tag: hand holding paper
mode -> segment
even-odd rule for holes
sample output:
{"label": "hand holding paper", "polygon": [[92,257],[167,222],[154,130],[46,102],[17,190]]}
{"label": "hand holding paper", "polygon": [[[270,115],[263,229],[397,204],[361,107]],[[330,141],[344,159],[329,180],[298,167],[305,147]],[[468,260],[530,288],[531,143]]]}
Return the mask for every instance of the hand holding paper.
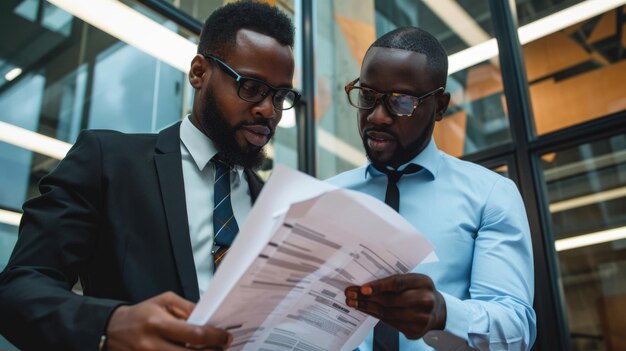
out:
{"label": "hand holding paper", "polygon": [[233,336],[232,350],[275,350],[299,348],[310,350],[354,350],[377,321],[363,312],[348,307],[345,302],[345,289],[396,274],[407,274],[432,252],[431,245],[402,217],[382,202],[368,195],[348,190],[338,189],[301,173],[278,166],[254,206],[251,213],[212,282],[188,321],[197,324],[207,323],[228,330]]}
{"label": "hand holding paper", "polygon": [[436,289],[431,279],[427,275],[413,273],[395,275],[367,283],[361,286],[352,286],[346,289],[347,305],[377,318],[401,332],[409,339],[418,339],[431,329],[443,329],[445,325],[446,315],[445,303],[443,297]]}

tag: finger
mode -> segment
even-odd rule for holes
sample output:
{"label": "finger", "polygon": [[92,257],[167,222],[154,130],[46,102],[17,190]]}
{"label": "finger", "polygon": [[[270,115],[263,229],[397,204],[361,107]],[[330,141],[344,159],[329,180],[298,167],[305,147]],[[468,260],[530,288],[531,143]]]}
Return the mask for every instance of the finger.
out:
{"label": "finger", "polygon": [[386,322],[403,323],[427,323],[431,315],[430,311],[424,311],[417,308],[404,306],[396,307],[385,306],[375,301],[363,299],[364,300],[359,299],[355,307],[360,311]]}
{"label": "finger", "polygon": [[368,296],[360,295],[356,300],[365,300],[377,303],[388,308],[401,308],[430,313],[433,309],[435,305],[435,293],[429,290],[421,289],[413,289],[398,293],[392,293],[386,292]]}
{"label": "finger", "polygon": [[346,288],[344,292],[346,298],[353,299],[357,299],[360,293],[360,286],[351,286],[347,288]]}
{"label": "finger", "polygon": [[[156,338],[151,338],[147,339],[144,339],[138,342],[132,349],[148,350],[169,351],[183,351],[188,350],[182,345],[178,345],[168,340]],[[107,345],[107,349],[128,349],[130,345],[119,346]]]}
{"label": "finger", "polygon": [[180,320],[163,320],[157,327],[157,333],[167,339],[181,344],[200,345],[204,347],[225,348],[229,344],[232,339],[231,335],[227,332],[223,330],[208,326],[201,326],[189,324]]}
{"label": "finger", "polygon": [[156,297],[156,303],[165,308],[171,314],[179,318],[183,319],[187,319],[195,307],[195,304],[187,300],[172,292],[166,292]]}
{"label": "finger", "polygon": [[359,310],[372,316],[382,321],[403,333],[408,339],[417,339],[422,337],[426,331],[432,314],[419,312],[414,310],[410,310],[402,308],[384,308],[373,303],[364,302]]}
{"label": "finger", "polygon": [[399,274],[364,284],[360,290],[361,294],[368,296],[386,292],[402,292],[408,289],[420,289],[418,288],[434,289],[434,285],[431,279],[426,275],[414,273],[407,274]]}

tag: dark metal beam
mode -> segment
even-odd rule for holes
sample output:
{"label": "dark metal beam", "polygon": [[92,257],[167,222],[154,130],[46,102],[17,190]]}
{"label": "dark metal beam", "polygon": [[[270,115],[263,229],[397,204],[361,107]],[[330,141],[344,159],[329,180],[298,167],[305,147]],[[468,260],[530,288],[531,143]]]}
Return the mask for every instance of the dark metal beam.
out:
{"label": "dark metal beam", "polygon": [[301,40],[302,48],[302,102],[297,112],[298,148],[298,169],[312,176],[316,176],[315,119],[315,77],[314,64],[315,60],[314,39],[315,32],[314,29],[314,0],[302,0],[302,12],[301,16],[302,34]]}
{"label": "dark metal beam", "polygon": [[515,145],[515,157],[518,170],[519,187],[525,202],[529,220],[533,245],[535,269],[535,307],[538,323],[537,328],[538,334],[534,349],[543,351],[562,350],[570,350],[568,326],[564,317],[564,309],[554,246],[549,224],[550,216],[547,207],[541,173],[536,155],[531,154],[529,142],[534,133],[533,119],[527,80],[520,43],[517,34],[517,18],[515,14],[515,2],[511,0],[489,0],[491,12],[500,55],[500,60],[513,144]]}
{"label": "dark metal beam", "polygon": [[180,25],[186,29],[198,35],[200,34],[203,24],[201,21],[195,18],[171,4],[162,0],[136,0],[140,3],[166,18]]}
{"label": "dark metal beam", "polygon": [[613,136],[626,133],[626,111],[622,111],[600,118],[596,119],[558,130],[554,132],[540,136],[536,139],[530,142],[529,146],[531,151],[543,154],[550,152],[555,152],[568,149],[598,140],[607,139]]}

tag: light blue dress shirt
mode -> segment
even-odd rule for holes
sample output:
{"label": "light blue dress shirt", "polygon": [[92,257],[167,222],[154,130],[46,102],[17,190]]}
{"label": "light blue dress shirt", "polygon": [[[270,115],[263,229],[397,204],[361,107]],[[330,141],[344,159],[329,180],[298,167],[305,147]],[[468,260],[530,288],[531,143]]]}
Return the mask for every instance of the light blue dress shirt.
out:
{"label": "light blue dress shirt", "polygon": [[[400,213],[430,240],[438,257],[438,262],[419,265],[414,271],[430,276],[446,301],[447,317],[445,331],[430,331],[419,341],[408,340],[400,333],[400,351],[434,350],[465,350],[471,348],[482,350],[529,350],[536,337],[536,318],[532,306],[534,290],[532,246],[527,218],[521,197],[515,184],[510,180],[478,165],[452,157],[437,149],[433,139],[427,147],[410,162],[424,167],[420,172],[403,176],[398,183],[400,195]],[[328,180],[332,184],[366,193],[384,201],[387,182],[386,176],[369,164],[338,175]],[[359,347],[360,351],[372,351],[372,332]]]}
{"label": "light blue dress shirt", "polygon": [[[200,296],[204,293],[213,277],[213,256],[211,252],[213,245],[213,203],[215,172],[215,165],[209,161],[219,152],[212,141],[191,123],[189,115],[183,119],[180,129],[182,167],[190,237]],[[231,172],[231,201],[235,218],[238,224],[242,226],[250,211],[252,206],[249,187],[242,167],[236,166]]]}

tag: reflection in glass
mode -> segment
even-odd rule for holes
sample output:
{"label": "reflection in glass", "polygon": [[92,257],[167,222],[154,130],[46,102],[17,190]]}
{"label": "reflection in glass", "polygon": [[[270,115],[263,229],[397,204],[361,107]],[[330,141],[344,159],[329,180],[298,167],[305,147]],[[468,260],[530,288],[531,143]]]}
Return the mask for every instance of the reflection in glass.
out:
{"label": "reflection in glass", "polygon": [[[619,6],[601,14],[590,18],[583,13],[580,22],[523,45],[523,51],[532,103],[536,134],[541,135],[611,114],[626,110],[626,63],[626,38],[623,34],[626,29],[626,6]],[[532,21],[567,10],[581,1],[563,1],[556,5],[551,1],[518,1],[520,23]]]}
{"label": "reflection in glass", "polygon": [[[129,132],[153,132],[180,119],[186,110],[188,92],[185,73],[73,16],[64,10],[44,0],[1,1],[0,4],[0,73],[0,205],[0,209],[18,213],[24,201],[36,195],[39,179],[54,168],[64,153],[48,152],[40,148],[43,144],[40,139],[45,139],[67,151],[83,128],[106,128]],[[0,267],[5,264],[14,242],[17,228],[6,230],[2,226],[0,233]],[[19,143],[5,135],[20,133]],[[161,26],[165,21],[153,16],[154,25]],[[168,30],[178,31],[176,27],[169,23]]]}
{"label": "reflection in glass", "polygon": [[551,216],[553,235],[560,265],[562,283],[567,305],[573,350],[626,350],[626,340],[623,332],[626,328],[626,231],[626,135],[620,135],[608,139],[581,145],[572,149],[542,155],[541,160]]}
{"label": "reflection in glass", "polygon": [[492,170],[493,171],[505,177],[510,178],[509,170],[510,171],[508,164],[503,164],[503,165],[495,167],[496,168],[491,168]]}

